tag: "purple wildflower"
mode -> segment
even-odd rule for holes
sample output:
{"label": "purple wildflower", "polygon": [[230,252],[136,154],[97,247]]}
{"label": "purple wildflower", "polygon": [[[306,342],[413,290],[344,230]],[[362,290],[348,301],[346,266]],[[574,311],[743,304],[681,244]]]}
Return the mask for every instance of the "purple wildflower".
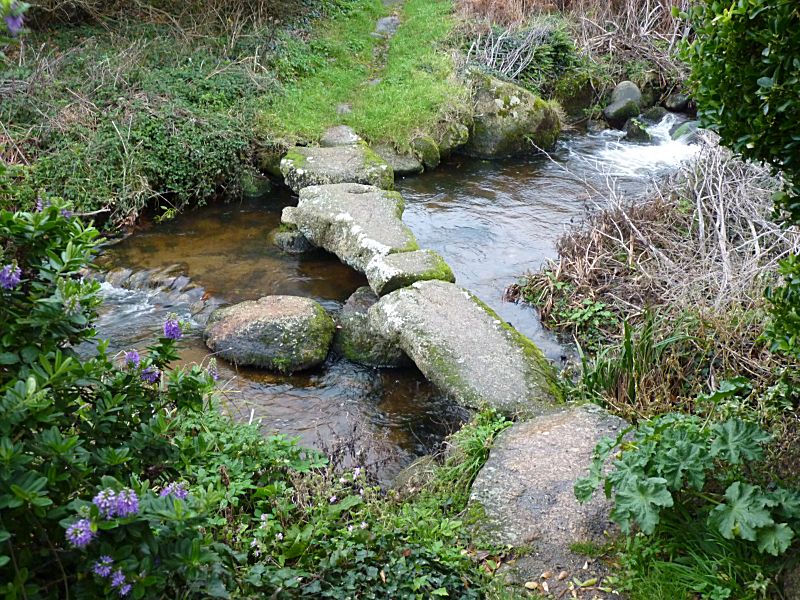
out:
{"label": "purple wildflower", "polygon": [[356,479],[361,476],[361,471],[362,471],[361,467],[356,467],[353,472],[353,476],[355,480]]}
{"label": "purple wildflower", "polygon": [[188,491],[184,487],[184,483],[176,483],[174,482],[167,485],[160,493],[160,497],[171,495],[181,500],[185,500],[188,496]]}
{"label": "purple wildflower", "polygon": [[209,362],[207,369],[206,368],[207,372],[214,382],[219,379],[219,374],[217,366],[216,360],[212,358]]}
{"label": "purple wildflower", "polygon": [[10,14],[5,16],[4,20],[9,31],[12,36],[17,36],[23,27],[23,17],[21,14],[13,15],[15,14]]}
{"label": "purple wildflower", "polygon": [[152,366],[148,366],[147,368],[143,370],[140,376],[144,382],[152,384],[157,382],[160,377],[161,373],[158,369]]}
{"label": "purple wildflower", "polygon": [[119,590],[119,595],[122,597],[127,596],[130,592],[133,586],[129,583],[125,583]]}
{"label": "purple wildflower", "polygon": [[362,521],[360,525],[360,527],[362,530],[367,528],[368,526],[367,522]]}
{"label": "purple wildflower", "polygon": [[174,340],[179,340],[182,335],[181,327],[177,319],[173,318],[168,318],[165,322],[163,327],[164,337]]}
{"label": "purple wildflower", "polygon": [[141,358],[137,350],[133,349],[133,350],[124,352],[124,357],[126,365],[135,368],[139,368]]}
{"label": "purple wildflower", "polygon": [[111,573],[111,567],[113,563],[113,559],[110,556],[104,555],[94,564],[93,568],[93,572],[97,575],[101,577],[109,577]]}
{"label": "purple wildflower", "polygon": [[107,519],[111,519],[115,516],[117,499],[115,492],[110,488],[101,491],[94,497],[92,501],[99,511],[102,516]]}
{"label": "purple wildflower", "polygon": [[139,508],[139,502],[138,497],[132,489],[126,488],[119,492],[116,497],[116,516],[123,517],[123,518],[138,512]]}
{"label": "purple wildflower", "polygon": [[36,199],[35,208],[35,212],[42,212],[44,207],[43,202],[41,198]]}
{"label": "purple wildflower", "polygon": [[0,271],[0,287],[9,290],[14,288],[21,282],[21,269],[14,263],[5,265]]}
{"label": "purple wildflower", "polygon": [[336,495],[332,495],[329,499],[329,503],[333,504],[334,503],[336,502],[338,498],[337,497]]}
{"label": "purple wildflower", "polygon": [[62,209],[60,212],[61,216],[62,216],[67,219],[71,218],[72,217],[74,213],[70,210],[66,209]]}
{"label": "purple wildflower", "polygon": [[279,532],[275,535],[275,539],[278,541],[282,541],[284,537],[282,533],[280,532]]}
{"label": "purple wildflower", "polygon": [[126,582],[126,578],[124,574],[121,569],[117,569],[113,574],[111,578],[111,587],[116,588],[121,587]]}
{"label": "purple wildflower", "polygon": [[69,526],[66,532],[66,538],[71,545],[78,548],[84,548],[91,542],[95,535],[91,528],[91,522],[87,519],[82,519]]}

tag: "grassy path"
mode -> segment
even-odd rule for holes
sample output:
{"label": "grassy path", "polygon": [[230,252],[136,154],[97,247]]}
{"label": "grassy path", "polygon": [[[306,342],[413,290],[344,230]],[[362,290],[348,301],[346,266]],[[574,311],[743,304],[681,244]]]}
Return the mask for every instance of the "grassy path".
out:
{"label": "grassy path", "polygon": [[[286,89],[285,94],[267,99],[258,122],[259,132],[268,137],[276,137],[287,143],[315,142],[328,126],[344,123],[350,125],[368,140],[389,142],[401,147],[407,146],[415,130],[430,131],[441,121],[466,108],[466,91],[454,78],[454,62],[447,48],[455,26],[451,0],[411,0],[388,9],[378,0],[368,0],[348,14],[332,22],[310,46],[316,67]],[[377,19],[395,12],[402,22],[390,41],[373,36]],[[347,104],[352,110],[346,114],[338,114],[337,107]]]}

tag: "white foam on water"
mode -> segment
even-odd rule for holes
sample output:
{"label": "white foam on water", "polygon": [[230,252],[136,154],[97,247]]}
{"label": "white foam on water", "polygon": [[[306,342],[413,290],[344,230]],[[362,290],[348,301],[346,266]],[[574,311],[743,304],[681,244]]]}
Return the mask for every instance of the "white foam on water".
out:
{"label": "white foam on water", "polygon": [[653,143],[638,143],[621,140],[625,133],[617,130],[607,130],[594,135],[597,139],[604,140],[604,146],[594,153],[594,158],[603,171],[612,176],[621,177],[650,178],[667,170],[672,170],[681,163],[694,157],[699,150],[699,146],[689,142],[691,136],[675,140],[671,138],[670,132],[679,121],[674,114],[668,114],[658,124],[647,127],[653,139]]}

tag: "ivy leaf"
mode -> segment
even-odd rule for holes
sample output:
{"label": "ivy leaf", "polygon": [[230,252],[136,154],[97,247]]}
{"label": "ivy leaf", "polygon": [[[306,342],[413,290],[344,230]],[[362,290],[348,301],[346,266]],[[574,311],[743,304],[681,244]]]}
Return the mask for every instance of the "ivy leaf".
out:
{"label": "ivy leaf", "polygon": [[757,535],[758,551],[762,553],[765,552],[774,556],[778,556],[787,550],[791,544],[794,534],[790,527],[785,522],[764,527],[758,530]]}
{"label": "ivy leaf", "polygon": [[734,539],[738,536],[745,540],[756,541],[757,530],[775,524],[769,512],[764,508],[768,499],[762,494],[759,488],[737,481],[730,485],[725,492],[726,502],[715,507],[709,518],[710,524],[714,525],[726,539]]}
{"label": "ivy leaf", "polygon": [[617,522],[625,533],[629,533],[632,521],[636,522],[645,534],[652,534],[659,521],[660,508],[673,506],[673,499],[666,486],[666,480],[662,478],[651,477],[644,479],[629,479],[617,490],[614,508],[612,512],[612,519]]}
{"label": "ivy leaf", "polygon": [[730,419],[724,422],[716,424],[712,427],[712,431],[716,436],[712,443],[711,450],[712,456],[725,460],[732,464],[740,464],[743,459],[747,461],[759,460],[763,454],[762,444],[769,440],[771,436],[752,423],[747,423],[738,419]]}

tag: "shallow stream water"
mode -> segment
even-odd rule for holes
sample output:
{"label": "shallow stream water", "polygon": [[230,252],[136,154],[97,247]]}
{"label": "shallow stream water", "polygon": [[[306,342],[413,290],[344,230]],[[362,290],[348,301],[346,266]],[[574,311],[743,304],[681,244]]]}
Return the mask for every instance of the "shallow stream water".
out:
{"label": "shallow stream water", "polygon": [[[532,308],[502,301],[503,290],[519,276],[555,256],[555,242],[570,224],[582,220],[610,181],[627,193],[634,196],[696,152],[694,147],[668,138],[676,117],[670,116],[651,130],[656,141],[648,146],[620,141],[620,131],[566,136],[550,156],[497,163],[456,157],[433,172],[396,183],[407,203],[404,218],[422,246],[439,251],[451,266],[460,285],[472,291],[518,329],[535,341],[552,360],[559,361],[565,350],[554,337],[542,329]],[[250,369],[234,369],[220,361],[220,377],[229,409],[246,420],[260,419],[265,430],[300,436],[302,443],[330,449],[340,440],[355,441],[366,453],[357,459],[375,463],[386,480],[414,457],[429,452],[468,415],[433,388],[416,369],[370,369],[331,357],[323,367],[311,372],[288,377]],[[178,263],[192,281],[223,302],[231,303],[271,294],[291,294],[312,297],[333,311],[366,279],[323,251],[297,257],[284,255],[268,241],[268,233],[279,224],[281,208],[296,202],[286,190],[276,190],[265,200],[210,205],[138,232],[108,251],[107,262],[140,271]],[[189,305],[174,304],[163,295],[147,291],[118,289],[104,283],[105,302],[98,325],[101,336],[109,339],[112,351],[144,346],[156,336],[169,311],[191,320]],[[182,360],[203,363],[209,356],[197,330],[188,336]]]}

